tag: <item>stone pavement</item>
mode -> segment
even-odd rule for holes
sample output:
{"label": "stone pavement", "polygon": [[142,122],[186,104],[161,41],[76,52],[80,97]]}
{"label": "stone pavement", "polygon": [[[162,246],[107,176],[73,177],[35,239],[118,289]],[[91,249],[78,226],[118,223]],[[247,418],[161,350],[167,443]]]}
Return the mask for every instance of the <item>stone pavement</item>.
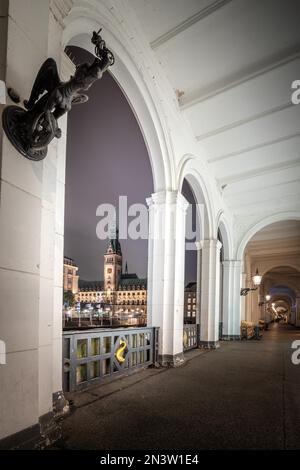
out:
{"label": "stone pavement", "polygon": [[154,450],[161,449],[300,449],[300,365],[296,366],[291,363],[291,342],[296,339],[300,340],[300,331],[285,325],[274,324],[261,341],[222,342],[220,349],[209,351],[193,350],[186,355],[188,360],[183,367],[172,369],[149,369],[106,385],[95,387],[85,392],[81,392],[71,395],[74,402],[71,413],[63,422],[63,440],[55,447],[63,449],[101,449],[105,450],[132,449]]}

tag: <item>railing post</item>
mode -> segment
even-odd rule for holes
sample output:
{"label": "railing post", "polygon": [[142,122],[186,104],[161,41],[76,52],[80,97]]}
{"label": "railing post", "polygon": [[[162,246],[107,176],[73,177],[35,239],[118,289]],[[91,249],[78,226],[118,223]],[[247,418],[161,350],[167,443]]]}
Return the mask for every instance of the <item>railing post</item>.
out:
{"label": "railing post", "polygon": [[75,391],[76,387],[76,360],[75,341],[75,335],[71,335],[70,340],[70,377],[69,381],[70,391]]}
{"label": "railing post", "polygon": [[197,326],[197,348],[201,347],[200,346],[200,324],[195,325]]}
{"label": "railing post", "polygon": [[159,327],[153,327],[153,363],[155,367],[159,367],[158,354],[159,356]]}

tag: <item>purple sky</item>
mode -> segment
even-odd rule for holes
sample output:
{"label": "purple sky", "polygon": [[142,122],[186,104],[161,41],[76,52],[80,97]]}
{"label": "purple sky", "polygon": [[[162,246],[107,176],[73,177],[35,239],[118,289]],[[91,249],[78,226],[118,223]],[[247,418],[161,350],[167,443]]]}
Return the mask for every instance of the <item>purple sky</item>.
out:
{"label": "purple sky", "polygon": [[[97,280],[103,279],[103,256],[108,242],[99,240],[96,235],[96,225],[100,219],[96,215],[96,207],[103,202],[117,205],[119,195],[128,195],[128,204],[145,203],[145,199],[153,192],[153,183],[151,167],[146,147],[139,126],[126,98],[117,84],[109,73],[105,73],[100,81],[95,82],[88,92],[90,98],[87,103],[73,107],[68,117],[68,131],[65,206],[65,255],[73,258],[79,267],[80,279]],[[121,240],[124,267],[127,259],[129,272],[135,272],[141,277],[147,277],[147,240]],[[195,279],[195,255],[187,254],[187,281]],[[69,49],[79,62],[91,61],[90,54],[78,48],[73,47]],[[184,193],[190,198],[189,188],[185,188]]]}

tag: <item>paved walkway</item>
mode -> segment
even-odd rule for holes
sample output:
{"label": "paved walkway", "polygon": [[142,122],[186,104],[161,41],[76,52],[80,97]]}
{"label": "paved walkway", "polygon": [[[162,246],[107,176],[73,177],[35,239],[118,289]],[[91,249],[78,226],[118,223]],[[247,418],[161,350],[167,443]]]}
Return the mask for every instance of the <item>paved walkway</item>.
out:
{"label": "paved walkway", "polygon": [[282,449],[300,449],[300,365],[296,366],[291,363],[291,342],[300,338],[300,331],[284,325],[274,324],[261,341],[222,342],[220,350],[206,352],[196,350],[188,353],[188,362],[182,367],[175,369],[150,369],[107,385],[94,388],[88,391],[75,394],[73,412],[63,423],[64,440],[58,446],[65,449],[103,449],[107,450],[126,449]]}

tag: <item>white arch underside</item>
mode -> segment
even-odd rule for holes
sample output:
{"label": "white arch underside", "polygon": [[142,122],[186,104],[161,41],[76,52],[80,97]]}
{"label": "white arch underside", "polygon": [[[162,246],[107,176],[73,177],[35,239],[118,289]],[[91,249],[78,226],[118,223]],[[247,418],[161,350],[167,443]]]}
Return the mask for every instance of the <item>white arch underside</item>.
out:
{"label": "white arch underside", "polygon": [[91,42],[91,36],[89,32],[104,26],[105,32],[105,39],[109,45],[115,56],[116,60],[110,71],[122,90],[128,101],[135,115],[143,135],[148,152],[152,170],[154,187],[155,192],[166,190],[172,188],[172,175],[171,166],[163,131],[159,117],[152,98],[136,67],[128,54],[122,45],[121,38],[117,39],[114,33],[105,25],[100,20],[99,15],[92,18],[89,17],[90,13],[87,10],[84,17],[75,18],[71,15],[67,22],[63,37],[63,46],[72,45],[85,49],[94,54],[93,46]]}
{"label": "white arch underside", "polygon": [[267,226],[277,222],[292,220],[300,220],[300,211],[292,211],[290,212],[278,213],[262,219],[246,231],[242,237],[237,249],[237,259],[243,259],[245,249],[248,243],[255,234]]}

